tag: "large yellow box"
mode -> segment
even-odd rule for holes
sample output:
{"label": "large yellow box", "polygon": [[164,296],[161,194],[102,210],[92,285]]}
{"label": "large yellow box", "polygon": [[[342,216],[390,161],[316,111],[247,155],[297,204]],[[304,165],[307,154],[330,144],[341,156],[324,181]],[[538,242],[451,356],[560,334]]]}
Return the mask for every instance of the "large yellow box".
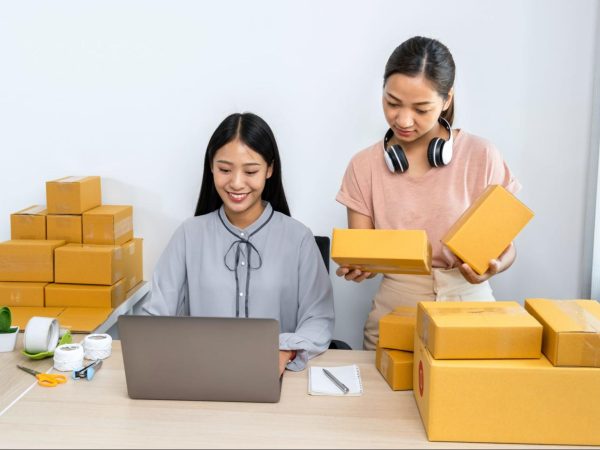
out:
{"label": "large yellow box", "polygon": [[400,390],[411,390],[413,387],[413,353],[409,352],[382,348],[378,346],[376,349],[376,366],[379,371],[387,382],[391,389],[395,391]]}
{"label": "large yellow box", "polygon": [[533,217],[534,213],[503,187],[499,185],[490,185],[462,215],[441,240],[449,249],[478,273],[483,274],[489,269],[489,260],[498,258],[514,239],[522,229]]}
{"label": "large yellow box", "polygon": [[442,441],[541,444],[598,445],[600,441],[600,402],[595,400],[600,390],[600,368],[556,368],[544,357],[538,359],[472,360],[435,360],[422,342],[415,340],[413,376],[414,394],[429,441]]}
{"label": "large yellow box", "polygon": [[61,240],[12,240],[0,243],[0,281],[48,282],[54,281],[54,250],[66,243]]}
{"label": "large yellow box", "polygon": [[119,245],[125,243],[133,238],[133,220],[132,218],[133,210],[132,206],[126,205],[103,205],[88,211],[83,214],[83,243],[89,244]]}
{"label": "large yellow box", "polygon": [[121,279],[112,286],[69,284],[47,284],[45,292],[45,306],[50,307],[83,307],[106,308],[115,308],[121,304],[126,298],[125,279]]}
{"label": "large yellow box", "polygon": [[81,214],[86,211],[101,205],[101,180],[99,176],[94,176],[78,177],[70,176],[55,180],[46,182],[46,190],[47,208],[49,214]]}
{"label": "large yellow box", "polygon": [[48,239],[59,239],[63,240],[67,243],[75,243],[82,244],[82,215],[47,215],[47,233]]}
{"label": "large yellow box", "polygon": [[26,239],[45,240],[47,236],[46,220],[47,210],[45,206],[35,205],[12,214],[11,215],[11,240]]}
{"label": "large yellow box", "polygon": [[43,282],[39,283],[35,282],[0,282],[0,305],[11,307],[44,307],[44,289],[47,283]]}
{"label": "large yellow box", "polygon": [[334,229],[332,241],[332,259],[340,265],[347,265],[357,267],[364,271],[379,273],[418,274],[429,274],[431,270],[431,245],[428,240],[426,232],[422,230],[387,230],[365,229]]}
{"label": "large yellow box", "polygon": [[21,331],[25,331],[27,324],[32,317],[43,317],[58,318],[65,308],[28,307],[11,307],[12,322],[13,326],[19,326]]}
{"label": "large yellow box", "polygon": [[556,366],[567,366],[600,367],[600,303],[593,300],[561,300],[539,299],[526,299],[525,307],[543,326],[543,333],[542,350],[545,356]]}
{"label": "large yellow box", "polygon": [[101,324],[105,322],[114,309],[110,308],[90,308],[66,307],[60,314],[58,318],[61,327],[67,328],[74,333],[85,333],[94,332]]}
{"label": "large yellow box", "polygon": [[126,290],[128,291],[132,289],[143,280],[143,238],[135,238],[122,245],[123,256],[125,264],[125,281]]}
{"label": "large yellow box", "polygon": [[467,359],[540,358],[542,343],[542,326],[517,302],[500,301],[496,302],[418,302],[416,332],[435,359]]}
{"label": "large yellow box", "polygon": [[394,309],[392,312],[381,317],[379,321],[379,345],[384,348],[400,350],[412,352],[414,347],[414,341],[417,307],[402,306]]}
{"label": "large yellow box", "polygon": [[112,285],[124,277],[124,264],[121,246],[102,245],[68,244],[57,249],[55,256],[56,264],[55,270],[56,276],[56,283],[73,284]]}

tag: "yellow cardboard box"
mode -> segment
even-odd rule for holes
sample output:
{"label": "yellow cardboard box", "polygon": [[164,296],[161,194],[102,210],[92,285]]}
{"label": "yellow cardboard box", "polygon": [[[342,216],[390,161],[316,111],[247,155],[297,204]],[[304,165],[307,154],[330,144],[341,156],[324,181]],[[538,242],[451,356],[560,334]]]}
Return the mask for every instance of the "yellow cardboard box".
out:
{"label": "yellow cardboard box", "polygon": [[348,265],[357,267],[365,271],[381,273],[424,274],[429,274],[431,270],[431,246],[428,240],[426,232],[422,230],[386,230],[364,229],[334,229],[332,241],[332,259],[340,265]]}
{"label": "yellow cardboard box", "polygon": [[48,284],[45,291],[47,307],[80,307],[115,308],[121,304],[126,298],[125,279],[121,279],[112,286],[89,285],[69,284]]}
{"label": "yellow cardboard box", "polygon": [[0,282],[0,305],[4,306],[15,307],[21,306],[26,307],[44,307],[44,289],[47,283],[43,282],[39,283],[33,282]]}
{"label": "yellow cardboard box", "polygon": [[65,308],[28,307],[11,307],[12,321],[13,326],[19,326],[20,330],[24,332],[27,324],[32,317],[43,317],[58,318]]}
{"label": "yellow cardboard box", "polygon": [[478,273],[483,275],[488,269],[490,260],[499,257],[523,228],[533,217],[534,213],[503,187],[499,185],[490,185],[462,215],[441,240],[449,249]]}
{"label": "yellow cardboard box", "polygon": [[418,302],[416,332],[436,359],[478,359],[523,358],[540,358],[542,342],[542,326],[517,302],[500,301],[496,302]]}
{"label": "yellow cardboard box", "polygon": [[543,326],[543,333],[542,350],[545,356],[556,366],[567,366],[600,367],[600,303],[593,300],[561,300],[539,299],[526,299],[525,307]]}
{"label": "yellow cardboard box", "polygon": [[47,210],[45,206],[35,205],[12,214],[11,215],[11,240],[26,239],[30,239],[43,240],[47,238],[46,229],[46,220]]}
{"label": "yellow cardboard box", "polygon": [[556,368],[544,357],[538,359],[470,360],[435,360],[421,341],[415,340],[413,376],[414,394],[429,440],[439,441],[542,444],[600,445],[600,404],[595,397],[600,391],[600,368]]}
{"label": "yellow cardboard box", "polygon": [[54,250],[66,243],[61,240],[12,240],[0,243],[0,281],[48,282],[54,281]]}
{"label": "yellow cardboard box", "polygon": [[47,215],[47,233],[48,239],[59,239],[63,240],[67,243],[75,243],[82,244],[82,215]]}
{"label": "yellow cardboard box", "polygon": [[125,265],[125,281],[126,279],[125,287],[127,291],[132,289],[143,280],[143,238],[135,238],[122,245],[122,248]]}
{"label": "yellow cardboard box", "polygon": [[95,207],[101,205],[101,180],[99,176],[92,176],[80,177],[70,176],[55,180],[46,182],[46,190],[47,208],[49,214],[82,214],[83,212]]}
{"label": "yellow cardboard box", "polygon": [[392,312],[381,317],[379,321],[379,345],[384,348],[408,351],[413,352],[417,307],[402,306],[394,309]]}
{"label": "yellow cardboard box", "polygon": [[89,244],[121,245],[133,238],[133,220],[132,218],[133,210],[132,206],[124,205],[103,205],[88,211],[83,214],[83,243]]}
{"label": "yellow cardboard box", "polygon": [[92,308],[66,307],[60,314],[58,318],[61,327],[67,328],[74,333],[87,333],[92,332],[107,320],[108,316],[112,313],[113,309],[111,308]]}
{"label": "yellow cardboard box", "polygon": [[383,376],[393,391],[402,390],[411,390],[413,387],[413,353],[409,352],[382,348],[378,346],[376,349],[376,367]]}
{"label": "yellow cardboard box", "polygon": [[107,245],[68,244],[56,250],[55,258],[56,264],[55,270],[57,283],[72,284],[112,285],[124,277],[124,263],[121,246]]}

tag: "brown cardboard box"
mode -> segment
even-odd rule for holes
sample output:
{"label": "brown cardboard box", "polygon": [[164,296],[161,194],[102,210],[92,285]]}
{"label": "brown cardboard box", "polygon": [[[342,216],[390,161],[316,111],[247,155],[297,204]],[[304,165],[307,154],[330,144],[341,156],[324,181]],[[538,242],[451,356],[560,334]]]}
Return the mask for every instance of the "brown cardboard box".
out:
{"label": "brown cardboard box", "polygon": [[392,390],[411,390],[413,387],[413,353],[409,352],[382,348],[378,346],[376,350],[376,367],[386,380]]}
{"label": "brown cardboard box", "polygon": [[364,229],[334,229],[332,243],[332,259],[340,265],[355,266],[365,271],[381,273],[429,274],[431,270],[431,246],[427,238],[426,232],[421,230],[386,230]]}
{"label": "brown cardboard box", "polygon": [[115,308],[121,304],[126,298],[125,279],[121,279],[112,286],[88,285],[70,284],[48,284],[45,291],[47,307],[86,307],[109,308]]}
{"label": "brown cardboard box", "polygon": [[442,239],[443,243],[455,254],[481,275],[489,269],[489,261],[499,257],[510,244],[522,229],[533,217],[534,213],[503,187],[499,185],[490,185],[462,215]]}
{"label": "brown cardboard box", "polygon": [[61,313],[58,319],[61,326],[68,329],[74,333],[87,333],[92,332],[105,321],[112,312],[112,308],[88,308],[68,307]]}
{"label": "brown cardboard box", "polygon": [[75,243],[82,244],[82,215],[47,215],[47,233],[48,239],[59,239],[63,240],[67,243]]}
{"label": "brown cardboard box", "polygon": [[143,280],[143,239],[139,238],[135,238],[122,245],[123,256],[125,263],[125,268],[126,290],[128,291],[132,289]]}
{"label": "brown cardboard box", "polygon": [[390,313],[381,317],[379,321],[379,345],[384,348],[413,352],[417,307],[402,306],[395,309]]}
{"label": "brown cardboard box", "polygon": [[65,244],[63,240],[12,240],[0,243],[0,281],[50,282],[54,281],[54,253],[55,249]]}
{"label": "brown cardboard box", "polygon": [[525,299],[525,309],[543,325],[543,334],[542,351],[554,366],[561,366],[600,367],[600,303],[593,300],[561,300],[539,299]]}
{"label": "brown cardboard box", "polygon": [[45,206],[35,205],[10,215],[11,217],[11,240],[26,239],[44,240],[47,238],[46,229],[46,220],[47,210]]}
{"label": "brown cardboard box", "polygon": [[90,209],[101,205],[101,181],[99,176],[76,177],[72,176],[46,182],[46,193],[48,214],[81,214]]}
{"label": "brown cardboard box", "polygon": [[11,307],[44,307],[44,289],[47,283],[43,282],[39,283],[33,282],[0,282],[0,305]]}
{"label": "brown cardboard box", "polygon": [[68,244],[57,249],[55,257],[56,265],[55,270],[57,283],[70,284],[79,284],[112,285],[124,277],[124,262],[121,247],[108,245]]}
{"label": "brown cardboard box", "polygon": [[436,359],[464,359],[537,358],[541,357],[542,335],[542,327],[518,302],[497,301],[499,302],[418,302],[416,332],[428,349]]}
{"label": "brown cardboard box", "polygon": [[33,317],[43,317],[58,318],[65,308],[62,308],[28,307],[11,307],[12,321],[13,326],[19,326],[20,330],[24,332],[28,321]]}
{"label": "brown cardboard box", "polygon": [[83,242],[86,244],[95,244],[120,245],[132,239],[133,235],[132,206],[110,205],[103,205],[86,212],[83,215]]}
{"label": "brown cardboard box", "polygon": [[435,360],[420,340],[415,340],[413,376],[414,394],[429,441],[440,441],[540,444],[600,445],[600,404],[596,397],[600,390],[600,368],[556,368],[544,357],[538,359],[468,360]]}

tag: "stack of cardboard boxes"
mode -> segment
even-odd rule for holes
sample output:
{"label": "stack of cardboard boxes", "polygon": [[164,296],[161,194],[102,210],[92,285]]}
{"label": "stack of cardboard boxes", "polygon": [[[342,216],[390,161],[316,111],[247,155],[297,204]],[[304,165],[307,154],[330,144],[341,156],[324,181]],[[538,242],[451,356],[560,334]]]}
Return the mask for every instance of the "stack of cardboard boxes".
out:
{"label": "stack of cardboard boxes", "polygon": [[101,179],[96,176],[83,177],[68,177],[46,183],[46,194],[47,206],[33,206],[11,215],[11,240],[0,244],[0,304],[11,307],[14,322],[24,327],[29,317],[36,315],[58,317],[62,325],[74,331],[90,331],[106,319],[112,310],[125,300],[143,277],[143,258],[142,239],[133,237],[132,206],[101,205]]}

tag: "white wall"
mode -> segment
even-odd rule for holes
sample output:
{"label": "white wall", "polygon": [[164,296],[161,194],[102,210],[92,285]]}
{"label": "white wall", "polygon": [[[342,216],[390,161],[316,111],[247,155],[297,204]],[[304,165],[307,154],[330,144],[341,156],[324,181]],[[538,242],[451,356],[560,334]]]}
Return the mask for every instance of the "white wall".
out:
{"label": "white wall", "polygon": [[[591,245],[584,234],[584,219],[591,130],[592,89],[598,1],[586,0],[420,1],[377,0],[289,1],[272,0],[234,1],[96,1],[0,1],[0,146],[2,157],[0,239],[10,239],[9,213],[45,200],[44,182],[64,175],[102,175],[104,203],[133,204],[135,233],[145,239],[145,277],[149,278],[159,255],[176,226],[193,213],[201,180],[204,149],[214,128],[229,112],[256,111],[273,127],[282,153],[285,184],[293,215],[311,227],[315,234],[329,234],[333,226],[345,227],[345,209],[334,201],[345,168],[352,154],[381,138],[386,129],[380,102],[383,67],[394,46],[416,34],[438,38],[450,48],[457,64],[457,125],[495,142],[524,186],[521,197],[537,214],[517,240],[518,258],[512,269],[493,280],[497,298],[523,300],[526,296],[579,297],[588,292],[589,267],[583,264],[583,246]],[[363,324],[378,280],[356,285],[334,278],[337,312],[336,336],[360,347]]]}

